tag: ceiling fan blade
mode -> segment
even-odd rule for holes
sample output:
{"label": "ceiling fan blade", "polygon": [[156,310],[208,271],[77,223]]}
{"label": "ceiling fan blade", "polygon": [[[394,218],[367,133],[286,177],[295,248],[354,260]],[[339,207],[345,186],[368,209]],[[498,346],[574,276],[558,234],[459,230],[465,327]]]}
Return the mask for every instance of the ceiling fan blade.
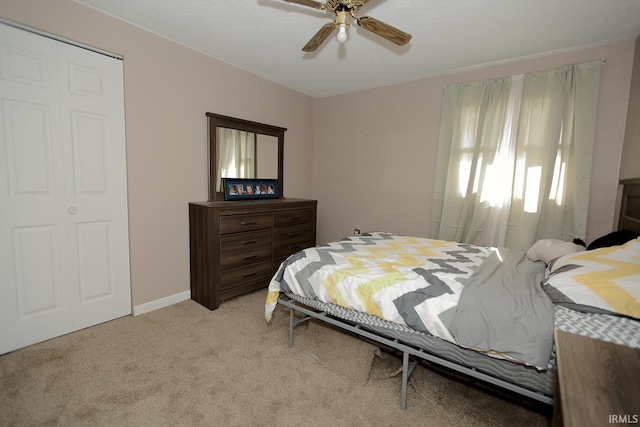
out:
{"label": "ceiling fan blade", "polygon": [[365,5],[370,0],[348,0],[346,3],[349,8],[354,8],[356,9],[361,7]]}
{"label": "ceiling fan blade", "polygon": [[383,22],[371,17],[363,17],[361,18],[356,18],[356,21],[359,26],[380,36],[399,46],[401,46],[409,42],[413,36]]}
{"label": "ceiling fan blade", "polygon": [[291,3],[299,4],[301,5],[310,7],[321,10],[325,10],[326,6],[325,3],[323,3],[313,0],[283,0],[283,1]]}
{"label": "ceiling fan blade", "polygon": [[311,52],[316,50],[329,36],[336,28],[336,24],[332,22],[333,23],[328,23],[323,26],[309,41],[303,48],[302,50],[306,52]]}

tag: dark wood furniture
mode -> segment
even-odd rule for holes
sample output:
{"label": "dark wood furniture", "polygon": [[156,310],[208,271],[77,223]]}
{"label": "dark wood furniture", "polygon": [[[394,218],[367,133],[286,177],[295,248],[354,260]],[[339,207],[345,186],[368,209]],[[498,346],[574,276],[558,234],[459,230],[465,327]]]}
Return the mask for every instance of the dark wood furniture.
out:
{"label": "dark wood furniture", "polygon": [[276,200],[220,201],[189,203],[191,267],[191,298],[211,310],[217,309],[222,301],[266,286],[282,261],[295,252],[316,245],[316,217],[317,201],[301,199],[274,199]]}
{"label": "dark wood furniture", "polygon": [[556,330],[554,334],[557,358],[557,371],[553,425],[575,426],[580,427],[619,424],[637,424],[640,420],[640,350],[562,331]]}
{"label": "dark wood furniture", "polygon": [[620,213],[619,220],[619,229],[633,230],[640,234],[640,178],[621,180],[620,183],[623,187]]}
{"label": "dark wood furniture", "polygon": [[[294,199],[284,199],[283,161],[285,128],[212,113],[206,113],[208,129],[209,157],[209,201],[189,203],[191,274],[191,298],[211,310],[217,309],[222,301],[267,286],[282,261],[295,252],[316,245],[316,218],[317,204],[316,200]],[[224,192],[217,190],[221,178],[218,174],[218,166],[221,143],[218,139],[220,128],[232,129],[256,134],[255,145],[256,175],[263,165],[265,169],[277,175],[279,199],[224,201]],[[277,151],[274,155],[258,156],[258,152],[265,153],[264,148],[274,146]],[[260,162],[263,157],[268,164]]]}

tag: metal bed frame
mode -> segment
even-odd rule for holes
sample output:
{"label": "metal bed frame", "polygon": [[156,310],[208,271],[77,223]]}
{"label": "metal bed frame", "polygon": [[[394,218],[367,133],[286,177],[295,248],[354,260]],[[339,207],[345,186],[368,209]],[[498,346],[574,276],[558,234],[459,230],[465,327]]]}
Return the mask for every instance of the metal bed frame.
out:
{"label": "metal bed frame", "polygon": [[[402,410],[406,410],[407,404],[407,390],[408,380],[419,362],[418,358],[452,370],[532,399],[553,406],[553,397],[544,394],[487,374],[471,367],[452,362],[429,352],[424,349],[372,330],[363,325],[336,317],[320,310],[313,310],[281,294],[278,299],[278,303],[290,308],[290,334],[289,347],[293,347],[295,327],[313,318],[326,322],[344,330],[402,352],[403,356],[401,405]],[[619,181],[622,188],[619,222],[618,229],[628,229],[640,233],[640,178]],[[301,312],[304,316],[296,320],[295,312]],[[411,355],[415,359],[409,364]]]}
{"label": "metal bed frame", "polygon": [[[497,386],[548,405],[553,405],[553,398],[535,391],[481,372],[474,368],[461,365],[432,354],[423,349],[401,341],[367,329],[364,325],[340,319],[325,312],[313,310],[281,294],[278,299],[278,303],[290,308],[289,341],[289,347],[292,348],[294,344],[294,333],[295,327],[312,319],[317,319],[401,352],[403,356],[401,402],[401,410],[407,410],[407,388],[409,379],[419,362],[418,358]],[[302,313],[303,317],[296,319],[296,312]],[[410,356],[414,356],[414,360],[410,362]]]}

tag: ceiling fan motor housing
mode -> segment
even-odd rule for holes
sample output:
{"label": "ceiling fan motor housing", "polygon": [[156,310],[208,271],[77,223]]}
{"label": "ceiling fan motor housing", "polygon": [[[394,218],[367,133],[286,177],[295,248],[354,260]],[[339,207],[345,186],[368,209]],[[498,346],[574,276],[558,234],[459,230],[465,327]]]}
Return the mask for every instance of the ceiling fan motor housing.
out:
{"label": "ceiling fan motor housing", "polygon": [[350,14],[352,9],[346,5],[341,3],[336,7],[335,12],[337,16],[336,23],[337,27],[343,24],[348,28],[350,25]]}

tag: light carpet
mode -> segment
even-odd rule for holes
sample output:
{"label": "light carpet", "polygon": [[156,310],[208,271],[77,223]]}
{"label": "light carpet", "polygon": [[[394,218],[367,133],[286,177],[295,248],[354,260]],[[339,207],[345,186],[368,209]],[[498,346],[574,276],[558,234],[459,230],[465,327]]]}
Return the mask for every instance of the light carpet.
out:
{"label": "light carpet", "polygon": [[400,375],[396,375],[401,360],[386,353],[374,356],[377,348],[354,337],[314,321],[297,331],[294,349],[288,347],[288,309],[278,306],[272,324],[266,325],[263,316],[266,291],[262,290],[223,303],[218,310],[211,311],[190,300],[137,317],[128,316],[0,356],[0,426],[62,425],[67,426],[103,425],[108,426],[271,426],[275,425],[402,426],[516,425],[539,426],[549,425],[548,410],[507,400],[423,366],[414,371],[408,396],[408,411],[400,410]]}

